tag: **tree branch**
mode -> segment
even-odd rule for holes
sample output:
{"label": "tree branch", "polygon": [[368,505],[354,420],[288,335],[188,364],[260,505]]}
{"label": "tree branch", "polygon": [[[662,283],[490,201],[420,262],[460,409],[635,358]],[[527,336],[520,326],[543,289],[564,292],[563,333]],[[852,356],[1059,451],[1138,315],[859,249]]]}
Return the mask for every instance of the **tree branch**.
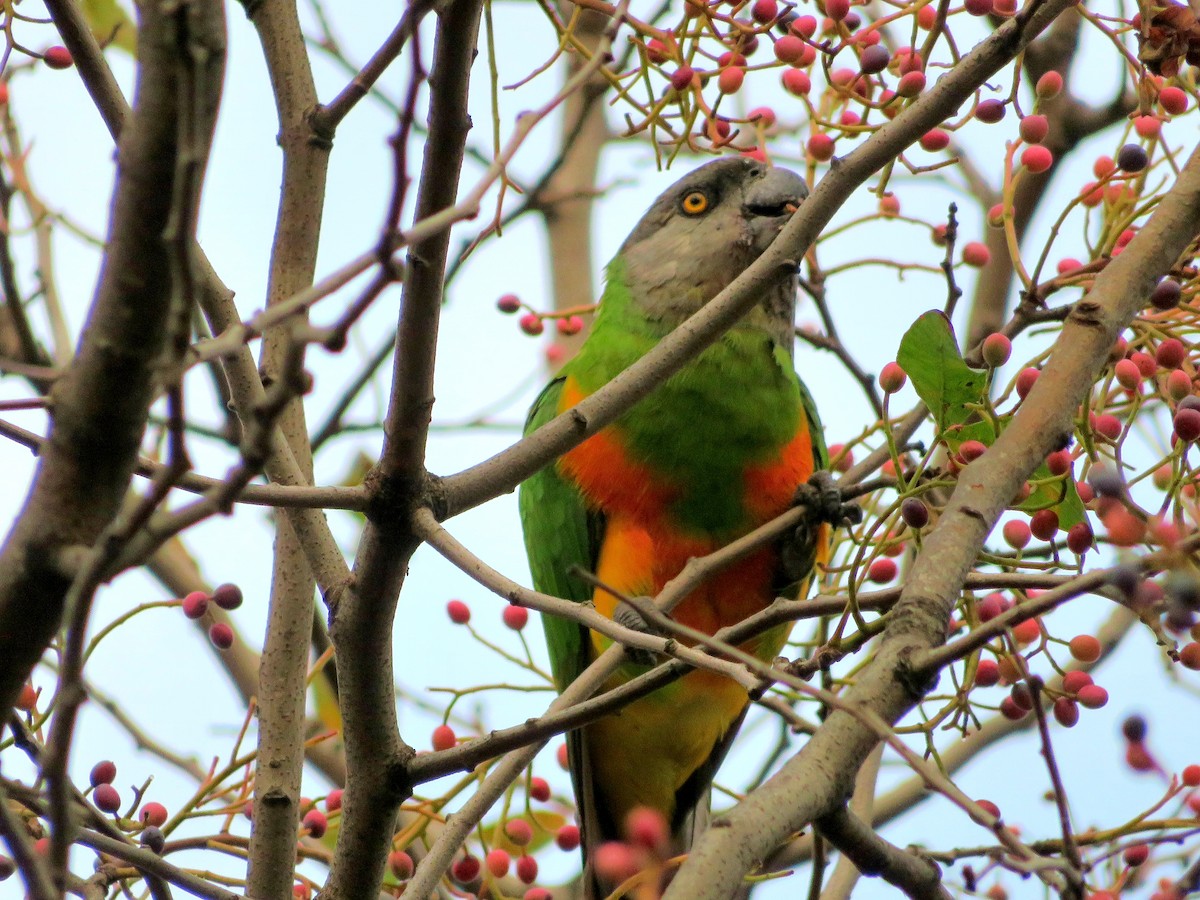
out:
{"label": "tree branch", "polygon": [[[1073,429],[1074,412],[1088,394],[1120,330],[1141,310],[1157,278],[1170,269],[1193,239],[1200,216],[1200,152],[1198,148],[1136,239],[1097,278],[1092,292],[1079,302],[1064,326],[1041,378],[989,452],[964,469],[941,519],[925,539],[875,659],[863,671],[845,700],[894,723],[929,687],[910,677],[908,661],[912,655],[940,643],[965,577],[996,520],[1029,474]],[[771,851],[772,846],[842,802],[856,770],[879,738],[843,710],[835,710],[813,738],[780,772],[730,812],[726,827],[707,830],[665,896],[693,896],[698,887],[723,894],[735,889],[742,874]],[[1052,2],[1043,5],[1033,18],[1050,16],[1063,6]]]}

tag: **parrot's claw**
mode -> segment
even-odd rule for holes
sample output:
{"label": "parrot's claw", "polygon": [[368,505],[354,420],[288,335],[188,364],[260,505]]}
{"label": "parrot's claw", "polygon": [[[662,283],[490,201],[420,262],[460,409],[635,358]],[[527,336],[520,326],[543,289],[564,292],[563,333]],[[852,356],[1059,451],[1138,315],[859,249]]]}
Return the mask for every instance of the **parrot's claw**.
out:
{"label": "parrot's claw", "polygon": [[[657,634],[658,632],[635,605],[622,601],[617,606],[613,616],[614,623],[634,631],[645,634]],[[651,651],[626,645],[625,650],[630,661],[640,665],[654,665],[657,661],[656,655]]]}
{"label": "parrot's claw", "polygon": [[858,504],[845,502],[842,497],[842,493],[831,473],[826,470],[819,470],[812,475],[807,483],[797,489],[794,499],[796,503],[804,503],[815,521],[828,523],[836,527],[846,527],[861,523],[863,516],[863,510]]}
{"label": "parrot's claw", "polygon": [[816,559],[819,527],[825,523],[838,527],[846,527],[862,522],[863,510],[856,504],[844,502],[839,488],[829,471],[821,470],[814,473],[807,483],[798,488],[794,496],[794,502],[805,507],[807,515],[799,523],[791,534],[784,537],[781,548],[783,569],[788,584],[801,581],[812,572]]}

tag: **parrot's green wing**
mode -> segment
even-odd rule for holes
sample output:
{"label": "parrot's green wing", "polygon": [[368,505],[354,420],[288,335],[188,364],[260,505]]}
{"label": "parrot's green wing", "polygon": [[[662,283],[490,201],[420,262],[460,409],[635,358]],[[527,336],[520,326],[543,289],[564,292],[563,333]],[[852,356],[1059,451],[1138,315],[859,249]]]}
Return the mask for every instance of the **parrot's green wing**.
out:
{"label": "parrot's green wing", "polygon": [[[560,476],[552,463],[522,483],[519,493],[519,508],[534,586],[538,591],[576,602],[592,602],[593,588],[585,581],[571,574],[573,567],[594,572],[604,533],[604,518],[599,512],[589,511],[579,491]],[[573,621],[545,614],[541,616],[556,686],[560,692],[585,669],[589,661],[587,629]],[[567,736],[570,767],[580,821],[586,836],[601,834],[585,744],[579,731],[571,731]],[[543,391],[530,411],[524,430],[526,436],[556,416],[565,377],[554,379]]]}
{"label": "parrot's green wing", "polygon": [[[538,591],[577,602],[591,602],[594,588],[584,580],[571,574],[574,567],[590,572],[594,570],[603,536],[603,516],[596,512],[589,512],[579,491],[559,475],[552,463],[525,481],[519,491],[519,508],[534,586]],[[587,663],[586,630],[575,622],[552,616],[542,615],[556,687],[561,691],[582,672]],[[556,416],[565,378],[556,378],[544,389],[530,411],[524,431],[528,435]]]}
{"label": "parrot's green wing", "polygon": [[829,462],[828,450],[824,437],[824,429],[818,414],[815,402],[803,381],[798,379],[801,401],[804,414],[807,419],[815,466],[815,470],[827,469]]}

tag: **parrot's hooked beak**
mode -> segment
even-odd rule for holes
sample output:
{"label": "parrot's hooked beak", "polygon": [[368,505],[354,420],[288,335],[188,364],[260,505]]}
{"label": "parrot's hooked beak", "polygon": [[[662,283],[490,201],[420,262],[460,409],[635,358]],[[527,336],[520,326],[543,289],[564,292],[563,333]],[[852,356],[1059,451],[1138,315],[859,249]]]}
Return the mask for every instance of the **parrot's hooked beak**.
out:
{"label": "parrot's hooked beak", "polygon": [[778,218],[792,215],[809,193],[807,185],[799,175],[785,168],[772,167],[765,170],[762,177],[752,182],[747,190],[743,204],[744,212],[752,216],[768,218]]}
{"label": "parrot's hooked beak", "polygon": [[773,240],[791,215],[795,213],[809,192],[806,183],[799,175],[785,168],[771,167],[763,170],[762,175],[749,183],[745,190],[742,203],[742,210],[753,245],[757,252],[762,252]]}

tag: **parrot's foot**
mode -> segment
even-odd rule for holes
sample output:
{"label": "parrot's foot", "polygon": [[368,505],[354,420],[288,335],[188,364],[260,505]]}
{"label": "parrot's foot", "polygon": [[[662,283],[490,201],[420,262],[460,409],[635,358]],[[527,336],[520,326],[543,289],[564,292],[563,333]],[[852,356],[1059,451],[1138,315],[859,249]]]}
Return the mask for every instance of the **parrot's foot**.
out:
{"label": "parrot's foot", "polygon": [[861,523],[863,516],[863,510],[858,504],[844,501],[841,491],[831,473],[826,470],[819,470],[812,475],[807,483],[798,488],[794,497],[794,503],[806,505],[812,519],[817,522],[830,524],[836,527],[846,527]]}
{"label": "parrot's foot", "polygon": [[793,502],[806,508],[807,515],[796,527],[792,533],[784,537],[781,552],[784,573],[789,583],[799,582],[808,576],[815,564],[819,529],[825,522],[839,528],[856,524],[862,521],[863,511],[857,504],[844,502],[841,492],[829,471],[822,470],[814,473],[807,483],[797,488]]}
{"label": "parrot's foot", "polygon": [[[658,634],[658,631],[635,604],[622,600],[618,604],[613,616],[614,623],[633,631],[645,634]],[[657,661],[657,655],[651,651],[626,645],[625,649],[627,657],[633,662],[640,665],[654,665]],[[647,603],[653,603],[649,598],[637,598]]]}

